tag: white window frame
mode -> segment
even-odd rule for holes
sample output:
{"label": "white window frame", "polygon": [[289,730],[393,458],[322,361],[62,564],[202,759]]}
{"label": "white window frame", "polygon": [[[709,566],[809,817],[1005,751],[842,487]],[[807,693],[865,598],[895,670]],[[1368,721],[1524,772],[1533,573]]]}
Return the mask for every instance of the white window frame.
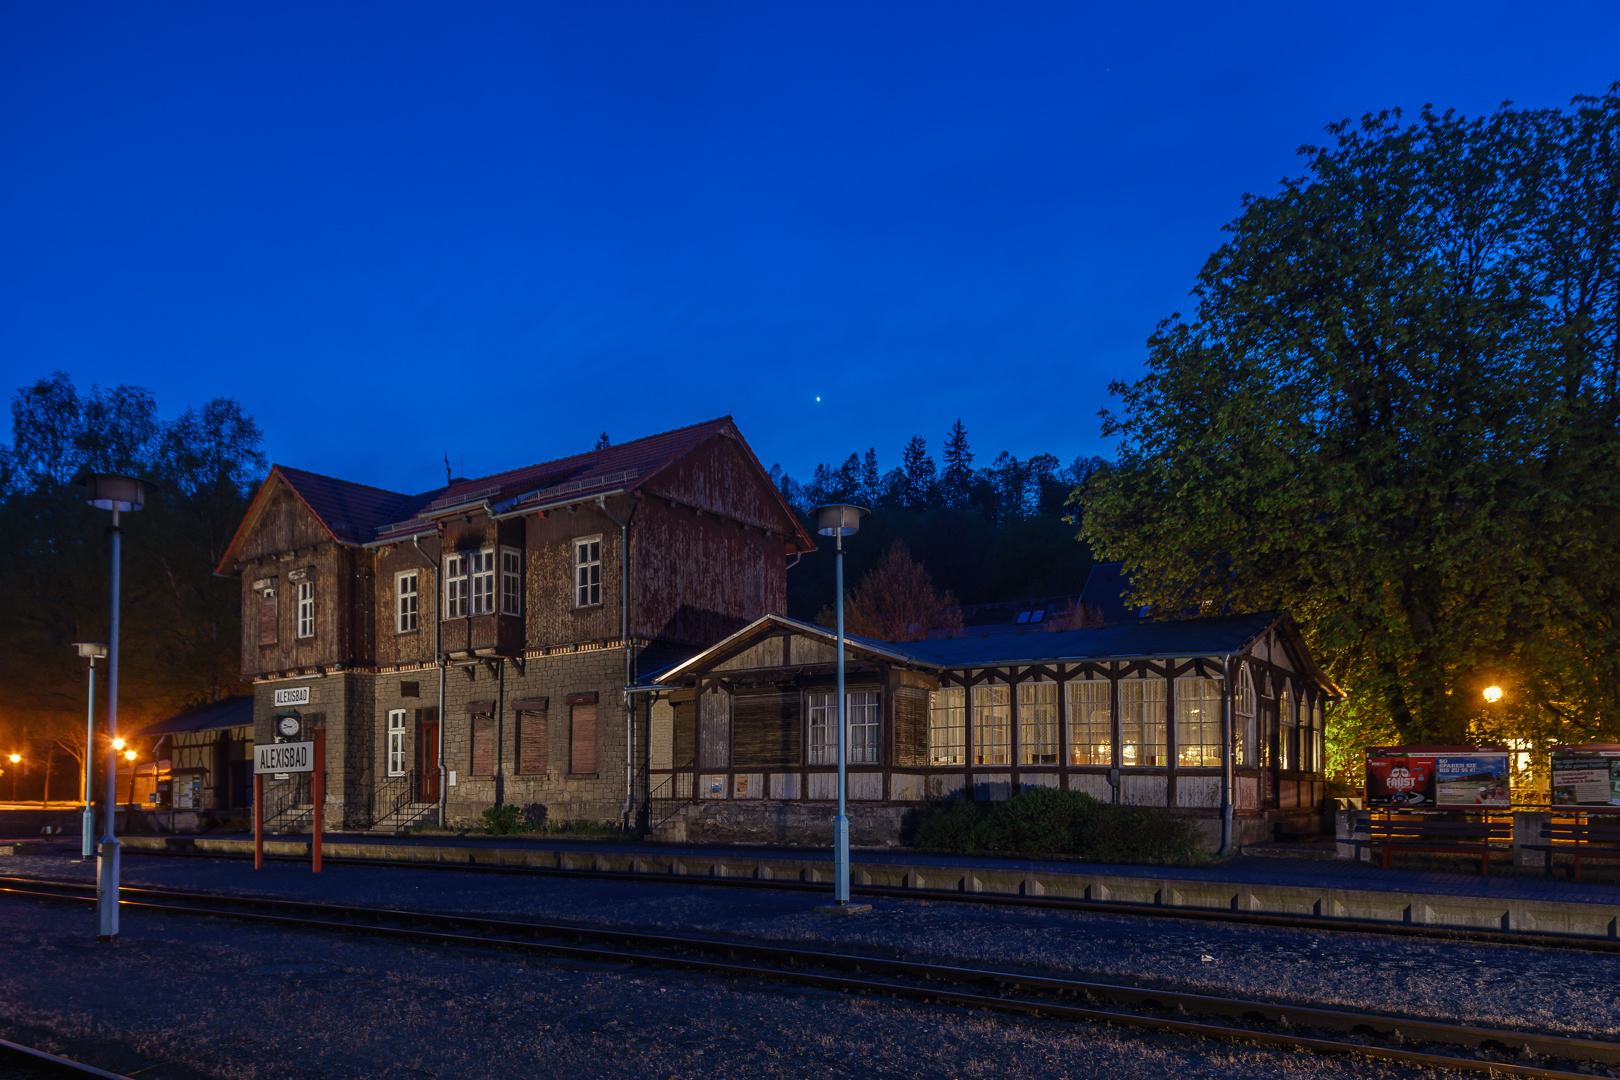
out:
{"label": "white window frame", "polygon": [[1220,716],[1223,688],[1221,680],[1199,677],[1181,677],[1176,680],[1176,727],[1178,763],[1180,767],[1199,768],[1221,768],[1223,747]]}
{"label": "white window frame", "polygon": [[982,766],[993,765],[1005,766],[1011,764],[1012,695],[1010,685],[1003,683],[988,683],[974,686],[971,693],[973,736],[972,757],[974,765]]}
{"label": "white window frame", "polygon": [[1074,765],[1113,766],[1113,727],[1111,683],[1103,679],[1078,679],[1067,682],[1067,696],[1070,739],[1069,764]]}
{"label": "white window frame", "polygon": [[520,616],[522,612],[522,555],[520,550],[510,547],[501,547],[500,552],[500,580],[501,584],[500,603],[501,615]]}
{"label": "white window frame", "polygon": [[854,691],[846,693],[847,753],[846,764],[881,764],[881,694],[877,691]]}
{"label": "white window frame", "polygon": [[405,743],[406,737],[406,709],[395,709],[388,712],[387,741],[387,772],[389,776],[403,776],[406,772],[407,751]]}
{"label": "white window frame", "polygon": [[1057,765],[1060,761],[1057,684],[1052,680],[1038,679],[1018,683],[1019,757],[1021,765]]}
{"label": "white window frame", "polygon": [[296,637],[302,639],[314,638],[315,633],[314,581],[297,582],[296,597]]}
{"label": "white window frame", "polygon": [[1121,767],[1164,767],[1168,765],[1166,733],[1166,680],[1158,677],[1121,679],[1118,684],[1121,733]]}
{"label": "white window frame", "polygon": [[930,733],[930,766],[963,766],[967,760],[967,693],[965,688],[958,686],[946,686],[929,693]]}
{"label": "white window frame", "polygon": [[494,547],[485,547],[469,553],[470,571],[471,614],[475,616],[493,614],[496,608],[496,558]]}
{"label": "white window frame", "polygon": [[1298,771],[1298,719],[1297,706],[1289,686],[1285,682],[1276,697],[1278,720],[1279,768],[1284,771]]}
{"label": "white window frame", "polygon": [[419,571],[413,570],[396,573],[395,605],[396,615],[396,633],[415,632],[419,626],[419,610],[420,584]]}
{"label": "white window frame", "polygon": [[444,556],[444,619],[466,618],[468,612],[468,583],[469,560],[465,554],[458,553]]}
{"label": "white window frame", "polygon": [[577,538],[573,545],[572,581],[576,608],[596,606],[602,603],[601,577],[602,561],[602,534],[596,536]]}
{"label": "white window frame", "polygon": [[833,691],[807,694],[808,737],[807,760],[808,765],[827,765],[836,764],[837,754],[836,731],[837,727],[836,695]]}

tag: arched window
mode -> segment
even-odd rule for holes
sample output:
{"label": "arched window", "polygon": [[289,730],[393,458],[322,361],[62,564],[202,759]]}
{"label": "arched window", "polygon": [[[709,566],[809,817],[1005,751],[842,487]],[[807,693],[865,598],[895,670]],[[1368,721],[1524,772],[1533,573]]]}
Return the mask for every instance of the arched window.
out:
{"label": "arched window", "polygon": [[1258,742],[1256,692],[1250,666],[1244,663],[1240,669],[1234,701],[1234,716],[1233,733],[1236,743],[1234,754],[1236,764],[1243,767],[1254,767],[1258,762]]}

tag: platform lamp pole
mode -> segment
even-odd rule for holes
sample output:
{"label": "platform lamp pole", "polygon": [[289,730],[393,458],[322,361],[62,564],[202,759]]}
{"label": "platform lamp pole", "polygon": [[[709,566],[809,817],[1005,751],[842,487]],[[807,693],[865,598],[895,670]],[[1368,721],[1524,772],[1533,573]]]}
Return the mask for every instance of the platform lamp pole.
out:
{"label": "platform lamp pole", "polygon": [[120,848],[115,834],[116,794],[116,751],[112,745],[117,733],[118,674],[119,670],[121,544],[120,513],[142,510],[147,493],[155,487],[137,478],[113,474],[85,474],[76,481],[86,488],[86,500],[89,505],[112,512],[111,544],[110,615],[108,640],[106,800],[105,809],[105,832],[100,843],[97,861],[97,880],[98,942],[109,943],[117,938],[120,865]]}
{"label": "platform lamp pole", "polygon": [[846,745],[847,727],[845,689],[845,658],[843,556],[842,537],[858,532],[861,518],[869,512],[864,508],[846,504],[830,504],[814,510],[819,535],[835,537],[835,569],[837,654],[836,658],[837,704],[837,777],[838,811],[835,821],[835,905],[848,906],[850,899],[849,834],[846,792]]}
{"label": "platform lamp pole", "polygon": [[88,659],[87,720],[87,736],[85,757],[84,794],[84,806],[82,824],[82,842],[81,855],[82,861],[89,861],[94,853],[94,816],[92,791],[93,775],[94,719],[94,678],[95,662],[108,656],[107,645],[97,642],[75,642],[79,657]]}

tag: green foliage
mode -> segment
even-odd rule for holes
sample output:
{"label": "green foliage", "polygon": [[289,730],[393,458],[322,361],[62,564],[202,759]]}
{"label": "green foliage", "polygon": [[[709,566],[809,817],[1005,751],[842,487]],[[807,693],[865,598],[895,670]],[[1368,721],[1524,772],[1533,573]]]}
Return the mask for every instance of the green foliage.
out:
{"label": "green foliage", "polygon": [[1183,864],[1200,859],[1199,828],[1194,820],[1153,808],[1121,806],[1102,802],[1086,794],[1055,788],[1028,789],[999,804],[984,804],[958,800],[938,806],[923,814],[911,842],[921,851],[966,854],[1076,855],[1093,862]]}
{"label": "green foliage", "polygon": [[481,832],[490,835],[504,836],[529,831],[530,827],[525,820],[522,808],[511,804],[499,804],[483,810]]}
{"label": "green foliage", "polygon": [[[1270,196],[1250,196],[1198,279],[1196,316],[1166,320],[1151,339],[1147,376],[1113,388],[1121,409],[1105,416],[1105,433],[1122,439],[1118,466],[1097,473],[1076,500],[1085,510],[1082,534],[1101,558],[1126,561],[1138,601],[1162,612],[1289,609],[1349,701],[1334,717],[1333,760],[1342,768],[1365,741],[1459,742],[1496,731],[1545,743],[1620,736],[1620,371],[1620,95],[1576,99],[1569,110],[1512,110],[1474,119],[1424,110],[1415,124],[1389,112],[1331,126],[1333,146],[1303,148],[1307,171]],[[1507,691],[1500,713],[1486,713],[1480,691],[1494,682]]]}
{"label": "green foliage", "polygon": [[234,400],[214,399],[171,420],[160,419],[151,393],[135,386],[78,388],[60,371],[16,392],[11,401],[12,443],[0,448],[0,605],[8,614],[0,623],[0,682],[8,689],[0,707],[0,726],[15,740],[79,755],[83,743],[84,667],[70,643],[107,640],[110,514],[84,505],[83,489],[72,481],[83,471],[126,473],[157,483],[142,511],[123,515],[121,679],[123,722],[133,728],[184,708],[248,690],[240,681],[240,585],[212,575],[266,466],[259,428]]}

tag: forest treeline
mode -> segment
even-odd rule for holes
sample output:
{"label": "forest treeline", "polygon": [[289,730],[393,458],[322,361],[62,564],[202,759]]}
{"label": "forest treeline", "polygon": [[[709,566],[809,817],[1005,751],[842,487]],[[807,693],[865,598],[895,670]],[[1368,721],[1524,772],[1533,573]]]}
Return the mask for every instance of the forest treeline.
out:
{"label": "forest treeline", "polygon": [[[771,475],[787,502],[806,518],[814,507],[830,503],[852,503],[872,510],[858,534],[846,540],[846,590],[851,589],[901,541],[939,589],[949,590],[962,605],[1079,592],[1093,563],[1089,548],[1077,538],[1079,506],[1071,504],[1071,496],[1107,465],[1101,457],[1077,457],[1066,466],[1046,452],[1022,460],[1003,450],[987,465],[976,466],[965,425],[959,418],[945,435],[937,461],[922,434],[910,438],[897,465],[883,470],[874,449],[851,453],[841,464],[819,463],[808,481],[801,482],[773,465]],[[788,574],[788,615],[810,620],[835,596],[833,557],[828,543]]]}
{"label": "forest treeline", "polygon": [[[135,386],[79,388],[61,371],[16,392],[11,401],[12,444],[0,447],[0,603],[7,614],[0,622],[0,733],[16,752],[29,752],[27,784],[37,786],[50,759],[43,748],[55,744],[60,754],[77,755],[84,739],[85,664],[71,645],[77,641],[107,641],[111,513],[89,507],[75,478],[86,471],[135,475],[156,485],[143,511],[123,515],[120,726],[136,727],[191,706],[245,691],[240,679],[240,595],[238,582],[214,577],[213,571],[267,467],[260,428],[232,398],[215,398],[164,421],[151,392]],[[51,788],[58,798],[78,789],[72,780]],[[98,664],[98,701],[104,702],[105,664]]]}

